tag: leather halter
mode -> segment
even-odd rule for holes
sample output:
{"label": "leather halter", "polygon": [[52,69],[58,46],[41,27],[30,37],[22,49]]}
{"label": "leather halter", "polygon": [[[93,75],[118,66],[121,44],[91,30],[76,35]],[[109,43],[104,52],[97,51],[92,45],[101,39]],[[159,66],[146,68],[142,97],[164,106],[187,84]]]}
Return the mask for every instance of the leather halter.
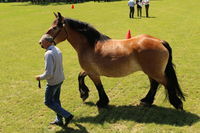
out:
{"label": "leather halter", "polygon": [[55,41],[54,41],[55,39],[61,31],[63,27],[67,37],[68,35],[66,28],[65,30],[65,25],[64,23],[60,29],[59,27],[59,29],[55,35],[53,36],[53,40],[55,44],[56,45]]}

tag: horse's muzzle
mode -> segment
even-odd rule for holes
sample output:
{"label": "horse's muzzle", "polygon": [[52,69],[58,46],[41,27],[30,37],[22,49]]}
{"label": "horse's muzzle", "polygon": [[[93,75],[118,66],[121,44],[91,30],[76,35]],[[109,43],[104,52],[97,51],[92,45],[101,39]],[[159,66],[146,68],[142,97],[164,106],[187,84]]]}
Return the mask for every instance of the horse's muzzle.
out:
{"label": "horse's muzzle", "polygon": [[41,48],[44,48],[40,40],[39,42],[39,46],[40,44]]}

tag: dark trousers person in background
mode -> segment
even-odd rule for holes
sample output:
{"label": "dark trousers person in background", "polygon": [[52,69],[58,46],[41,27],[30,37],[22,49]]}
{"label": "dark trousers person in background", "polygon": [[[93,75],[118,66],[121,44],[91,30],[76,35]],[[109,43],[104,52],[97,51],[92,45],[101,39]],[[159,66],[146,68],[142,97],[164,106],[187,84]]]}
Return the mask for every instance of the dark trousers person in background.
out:
{"label": "dark trousers person in background", "polygon": [[149,8],[149,4],[147,4],[146,6],[145,4],[146,16],[147,17],[149,17],[149,12],[148,14]]}
{"label": "dark trousers person in background", "polygon": [[134,18],[134,7],[130,7],[130,11],[129,16],[130,18]]}
{"label": "dark trousers person in background", "polygon": [[137,16],[141,18],[142,16],[142,7],[138,5],[137,6]]}
{"label": "dark trousers person in background", "polygon": [[143,0],[143,4],[145,5],[146,17],[149,17],[149,2],[150,4],[149,0]]}
{"label": "dark trousers person in background", "polygon": [[137,16],[141,18],[142,16],[142,0],[136,0],[137,8]]}

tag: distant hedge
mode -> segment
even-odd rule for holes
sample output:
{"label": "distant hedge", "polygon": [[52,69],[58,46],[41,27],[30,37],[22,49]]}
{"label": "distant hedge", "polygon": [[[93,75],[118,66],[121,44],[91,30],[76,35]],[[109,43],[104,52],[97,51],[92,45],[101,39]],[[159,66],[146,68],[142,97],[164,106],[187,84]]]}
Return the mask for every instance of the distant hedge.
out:
{"label": "distant hedge", "polygon": [[68,0],[0,0],[2,2],[25,2],[32,1],[45,2],[64,2]]}

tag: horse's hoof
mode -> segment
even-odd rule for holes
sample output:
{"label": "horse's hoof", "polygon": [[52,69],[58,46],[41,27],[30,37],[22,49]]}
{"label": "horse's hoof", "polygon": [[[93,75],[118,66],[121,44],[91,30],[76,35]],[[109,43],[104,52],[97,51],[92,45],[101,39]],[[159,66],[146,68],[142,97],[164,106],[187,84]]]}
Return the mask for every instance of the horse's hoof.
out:
{"label": "horse's hoof", "polygon": [[182,103],[177,109],[179,111],[184,111]]}
{"label": "horse's hoof", "polygon": [[88,91],[86,94],[86,91],[83,95],[82,93],[81,96],[80,96],[83,101],[84,102],[89,96]]}
{"label": "horse's hoof", "polygon": [[139,102],[141,103],[137,106],[147,107],[151,107],[153,105],[145,102]]}
{"label": "horse's hoof", "polygon": [[82,100],[84,103],[85,101],[87,98],[88,97],[83,97]]}
{"label": "horse's hoof", "polygon": [[98,108],[107,108],[108,107],[108,103],[103,103],[98,101],[96,104]]}
{"label": "horse's hoof", "polygon": [[89,94],[88,93],[84,93],[86,94],[81,95],[82,100],[84,101],[88,98]]}
{"label": "horse's hoof", "polygon": [[107,110],[108,112],[109,106],[107,106],[103,108],[97,108],[99,114],[105,113]]}

